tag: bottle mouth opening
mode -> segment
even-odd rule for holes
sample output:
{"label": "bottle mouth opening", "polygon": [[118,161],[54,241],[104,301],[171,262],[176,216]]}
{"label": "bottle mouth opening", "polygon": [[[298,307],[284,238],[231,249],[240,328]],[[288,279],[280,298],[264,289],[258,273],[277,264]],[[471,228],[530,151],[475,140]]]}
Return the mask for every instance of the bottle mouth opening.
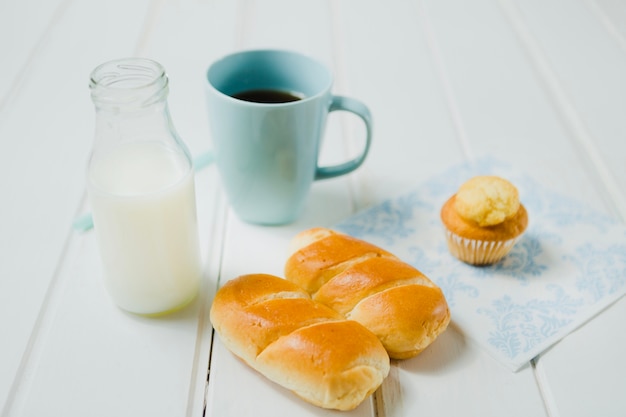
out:
{"label": "bottle mouth opening", "polygon": [[141,107],[157,102],[167,95],[168,78],[162,65],[155,61],[144,58],[124,58],[103,63],[93,70],[90,77],[90,86],[92,99],[97,106],[102,107],[114,106],[118,107],[135,104]]}

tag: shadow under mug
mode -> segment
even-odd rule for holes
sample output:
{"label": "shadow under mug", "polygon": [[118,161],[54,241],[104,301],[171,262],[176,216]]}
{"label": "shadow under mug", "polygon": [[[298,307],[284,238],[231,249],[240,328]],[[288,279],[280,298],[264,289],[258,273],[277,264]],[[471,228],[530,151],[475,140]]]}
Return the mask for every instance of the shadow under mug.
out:
{"label": "shadow under mug", "polygon": [[[231,54],[213,63],[207,70],[206,93],[209,121],[215,159],[224,189],[230,204],[238,217],[249,223],[271,225],[285,224],[294,221],[303,209],[311,184],[316,180],[336,177],[354,171],[364,162],[370,147],[372,132],[371,114],[366,105],[355,99],[331,94],[333,79],[331,73],[323,64],[302,54],[283,50],[250,50]],[[328,113],[337,110],[352,112],[362,119],[367,130],[364,147],[358,156],[341,164],[318,167],[318,156]],[[234,98],[242,93],[275,94],[290,93],[295,101],[263,103],[259,98]]]}

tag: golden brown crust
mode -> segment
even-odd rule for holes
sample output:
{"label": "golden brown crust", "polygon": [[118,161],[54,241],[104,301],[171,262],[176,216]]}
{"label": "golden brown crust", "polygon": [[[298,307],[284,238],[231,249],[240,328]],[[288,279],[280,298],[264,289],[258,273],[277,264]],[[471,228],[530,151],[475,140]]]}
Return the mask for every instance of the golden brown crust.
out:
{"label": "golden brown crust", "polygon": [[515,238],[524,232],[528,224],[528,215],[524,206],[521,203],[517,212],[510,218],[497,225],[480,227],[476,222],[467,220],[459,215],[455,208],[456,193],[446,201],[441,210],[441,219],[446,228],[458,236],[469,239],[485,241],[505,241]]}
{"label": "golden brown crust", "polygon": [[326,229],[324,233],[318,228],[298,233],[291,247],[297,248],[285,265],[285,277],[311,292],[316,301],[320,301],[349,318],[358,321],[377,335],[392,358],[402,359],[414,356],[420,352],[446,328],[450,319],[449,308],[441,290],[418,270],[402,261],[390,253],[367,242]]}
{"label": "golden brown crust", "polygon": [[357,322],[348,320],[330,308],[312,300],[308,294],[296,285],[278,277],[264,274],[256,274],[238,277],[224,284],[216,294],[210,312],[211,322],[226,347],[255,369],[273,381],[291,390],[304,399],[321,407],[345,410],[354,408],[379,386],[389,372],[389,357],[377,337]]}
{"label": "golden brown crust", "polygon": [[[333,276],[348,268],[359,258],[386,256],[392,255],[378,247],[367,242],[334,232],[328,233],[319,233],[320,228],[312,229],[310,234],[304,233],[300,234],[293,240],[297,241],[302,240],[309,242],[294,253],[288,258],[285,268],[286,275],[290,281],[295,283],[310,293],[314,293]],[[292,244],[292,247],[297,247],[302,245]]]}
{"label": "golden brown crust", "polygon": [[354,321],[344,320],[337,322],[326,322],[302,328],[270,345],[257,359],[259,369],[271,379],[282,385],[288,385],[297,375],[299,380],[294,392],[301,397],[320,407],[347,410],[355,408],[363,399],[375,391],[384,379],[379,358],[386,353],[376,336]]}
{"label": "golden brown crust", "polygon": [[348,314],[362,299],[394,286],[405,285],[412,283],[429,286],[435,286],[428,278],[415,268],[395,257],[391,258],[376,257],[365,259],[331,278],[313,295],[314,299],[328,306],[344,315]]}
{"label": "golden brown crust", "polygon": [[395,359],[405,359],[414,356],[422,351],[446,328],[450,318],[450,313],[444,295],[438,287],[426,287],[415,285],[408,285],[388,289],[366,298],[353,309],[348,318],[358,321],[375,334],[387,349],[390,356]]}

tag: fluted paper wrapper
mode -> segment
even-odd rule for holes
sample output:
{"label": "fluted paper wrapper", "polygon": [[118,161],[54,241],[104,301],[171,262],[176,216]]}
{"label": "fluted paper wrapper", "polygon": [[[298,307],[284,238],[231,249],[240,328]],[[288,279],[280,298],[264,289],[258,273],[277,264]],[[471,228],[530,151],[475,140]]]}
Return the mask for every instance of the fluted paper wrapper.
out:
{"label": "fluted paper wrapper", "polygon": [[521,237],[521,235],[513,239],[502,241],[487,241],[464,238],[446,229],[445,231],[448,247],[451,253],[459,259],[465,262],[476,265],[489,265],[497,262],[510,252],[514,245]]}

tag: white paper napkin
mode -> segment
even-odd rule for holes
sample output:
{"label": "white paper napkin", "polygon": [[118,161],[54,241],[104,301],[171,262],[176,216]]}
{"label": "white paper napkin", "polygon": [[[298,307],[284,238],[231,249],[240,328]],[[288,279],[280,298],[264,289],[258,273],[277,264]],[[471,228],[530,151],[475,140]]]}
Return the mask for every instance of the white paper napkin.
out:
{"label": "white paper napkin", "polygon": [[[520,370],[533,358],[618,299],[626,292],[626,227],[602,213],[592,210],[583,203],[550,191],[526,175],[516,172],[507,165],[489,158],[483,158],[474,163],[455,166],[428,181],[414,190],[359,213],[337,225],[336,229],[379,245],[417,268],[443,289],[450,307],[452,319],[465,335],[469,336],[512,370]],[[497,264],[485,267],[470,266],[453,258],[447,248],[439,215],[440,207],[472,175],[497,174],[512,181],[519,189],[521,200],[529,212],[529,227],[510,254]]]}

